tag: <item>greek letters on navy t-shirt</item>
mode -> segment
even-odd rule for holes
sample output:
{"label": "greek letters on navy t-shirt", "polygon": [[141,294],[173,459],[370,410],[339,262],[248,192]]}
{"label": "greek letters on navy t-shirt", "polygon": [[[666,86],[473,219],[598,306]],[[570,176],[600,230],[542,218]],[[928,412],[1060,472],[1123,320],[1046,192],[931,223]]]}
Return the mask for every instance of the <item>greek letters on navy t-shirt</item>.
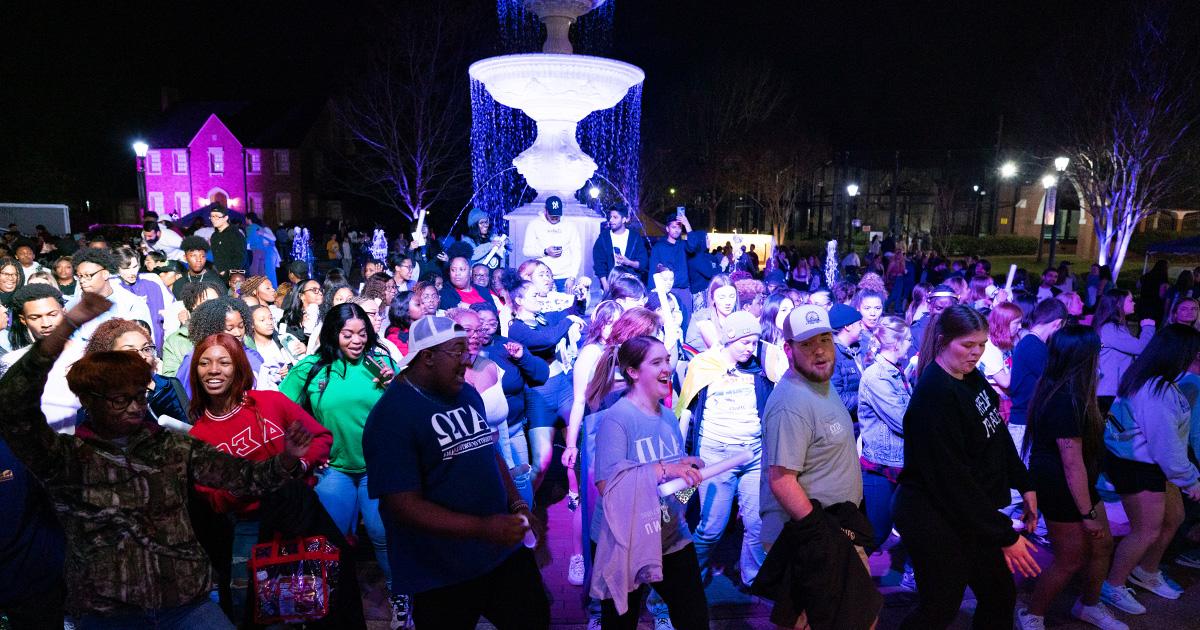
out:
{"label": "greek letters on navy t-shirt", "polygon": [[[368,416],[362,439],[371,498],[403,492],[419,492],[424,499],[455,512],[479,516],[508,513],[508,503],[481,397],[472,386],[464,384],[458,396],[450,401],[415,388],[401,377],[388,388]],[[517,548],[501,546],[481,540],[443,537],[397,523],[384,514],[389,559],[392,569],[392,592],[414,594],[476,578],[495,568]]]}

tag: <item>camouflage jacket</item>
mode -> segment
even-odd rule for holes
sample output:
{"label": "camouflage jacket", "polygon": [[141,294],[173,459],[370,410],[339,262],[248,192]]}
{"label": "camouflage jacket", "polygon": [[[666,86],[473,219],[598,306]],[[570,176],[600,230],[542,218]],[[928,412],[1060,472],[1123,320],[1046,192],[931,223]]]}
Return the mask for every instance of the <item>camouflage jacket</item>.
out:
{"label": "camouflage jacket", "polygon": [[67,613],[108,615],[179,606],[208,594],[210,562],[197,540],[186,508],[189,485],[196,483],[249,495],[261,495],[291,478],[275,458],[257,463],[227,455],[201,441],[148,425],[146,430],[130,437],[124,448],[100,438],[82,425],[74,436],[57,434],[50,429],[38,403],[54,358],[44,353],[40,341],[0,379],[0,433],[14,452],[47,489],[67,537],[65,576],[68,589]]}

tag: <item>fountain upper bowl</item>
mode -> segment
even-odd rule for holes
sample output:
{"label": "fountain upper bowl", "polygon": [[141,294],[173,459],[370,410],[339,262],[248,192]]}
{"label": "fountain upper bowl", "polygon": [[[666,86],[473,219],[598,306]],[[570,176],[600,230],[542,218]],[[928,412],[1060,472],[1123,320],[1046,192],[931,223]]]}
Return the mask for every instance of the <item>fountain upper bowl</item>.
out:
{"label": "fountain upper bowl", "polygon": [[624,62],[586,55],[533,53],[493,57],[473,63],[468,70],[471,78],[483,83],[490,95],[500,104],[523,111],[536,121],[563,121],[578,122],[592,112],[613,107],[622,100],[629,89],[643,82],[646,75],[640,68]]}

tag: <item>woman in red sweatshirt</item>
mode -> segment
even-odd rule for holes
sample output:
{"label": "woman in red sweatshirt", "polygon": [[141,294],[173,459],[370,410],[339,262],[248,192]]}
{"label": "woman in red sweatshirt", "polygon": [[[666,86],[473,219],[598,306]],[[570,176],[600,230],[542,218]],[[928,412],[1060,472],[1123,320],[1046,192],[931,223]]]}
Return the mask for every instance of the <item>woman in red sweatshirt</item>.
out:
{"label": "woman in red sweatshirt", "polygon": [[[285,430],[298,421],[313,435],[312,443],[299,464],[310,474],[306,477],[311,486],[316,484],[311,472],[327,462],[332,441],[332,434],[295,403],[279,392],[252,390],[254,375],[241,343],[229,334],[219,333],[207,337],[195,348],[190,377],[193,384],[193,397],[188,410],[194,425],[189,434],[232,455],[254,461],[263,461],[275,456],[285,448]],[[216,513],[235,515],[229,581],[233,618],[241,619],[248,580],[247,562],[252,546],[258,542],[258,517],[259,497],[236,496],[226,491],[197,485],[196,489]],[[219,573],[223,573],[222,563],[214,561]]]}

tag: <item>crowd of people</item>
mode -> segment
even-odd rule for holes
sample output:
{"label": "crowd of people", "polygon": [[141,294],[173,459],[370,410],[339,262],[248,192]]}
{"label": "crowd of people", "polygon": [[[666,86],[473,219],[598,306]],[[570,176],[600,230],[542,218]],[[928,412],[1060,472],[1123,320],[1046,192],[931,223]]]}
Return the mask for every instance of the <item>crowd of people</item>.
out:
{"label": "crowd of people", "polygon": [[[1164,563],[1200,569],[1200,304],[1192,270],[1170,283],[1162,261],[1130,292],[1099,267],[1075,276],[1066,264],[1039,274],[994,275],[988,260],[909,251],[891,236],[822,257],[782,245],[768,252],[714,245],[679,212],[662,217],[664,235],[653,242],[631,225],[627,208],[613,208],[593,244],[562,223],[562,202],[554,197],[520,241],[524,261],[510,269],[507,238],[496,235],[486,214],[473,210],[461,238],[438,239],[425,228],[381,251],[366,249],[363,235],[332,235],[317,266],[278,255],[291,234],[213,206],[204,228],[184,230],[152,214],[130,239],[4,234],[0,254],[0,510],[0,610],[11,628],[253,627],[256,595],[247,563],[255,544],[277,534],[281,497],[311,496],[349,556],[361,531],[384,574],[393,628],[472,628],[482,616],[500,628],[545,628],[551,621],[543,571],[561,571],[580,587],[594,627],[634,629],[645,605],[659,628],[708,628],[705,586],[721,571],[740,589],[773,601],[771,621],[788,628],[871,628],[883,602],[867,564],[870,554],[890,553],[899,586],[915,591],[919,603],[902,628],[944,628],[953,623],[968,585],[977,599],[974,627],[1042,628],[1052,602],[1078,575],[1080,592],[1070,614],[1102,629],[1126,628],[1116,615],[1143,615],[1156,597],[1176,600],[1183,590],[1163,570]],[[571,555],[552,559],[547,544],[547,508],[561,499],[570,513]],[[732,566],[717,566],[713,549],[730,530],[741,531],[740,550]],[[1131,531],[1115,545],[1105,501],[1121,504]],[[1037,580],[1019,607],[1014,573]],[[335,611],[341,628],[362,620],[362,609]],[[1046,546],[1054,559],[1042,568],[1033,555]]]}

